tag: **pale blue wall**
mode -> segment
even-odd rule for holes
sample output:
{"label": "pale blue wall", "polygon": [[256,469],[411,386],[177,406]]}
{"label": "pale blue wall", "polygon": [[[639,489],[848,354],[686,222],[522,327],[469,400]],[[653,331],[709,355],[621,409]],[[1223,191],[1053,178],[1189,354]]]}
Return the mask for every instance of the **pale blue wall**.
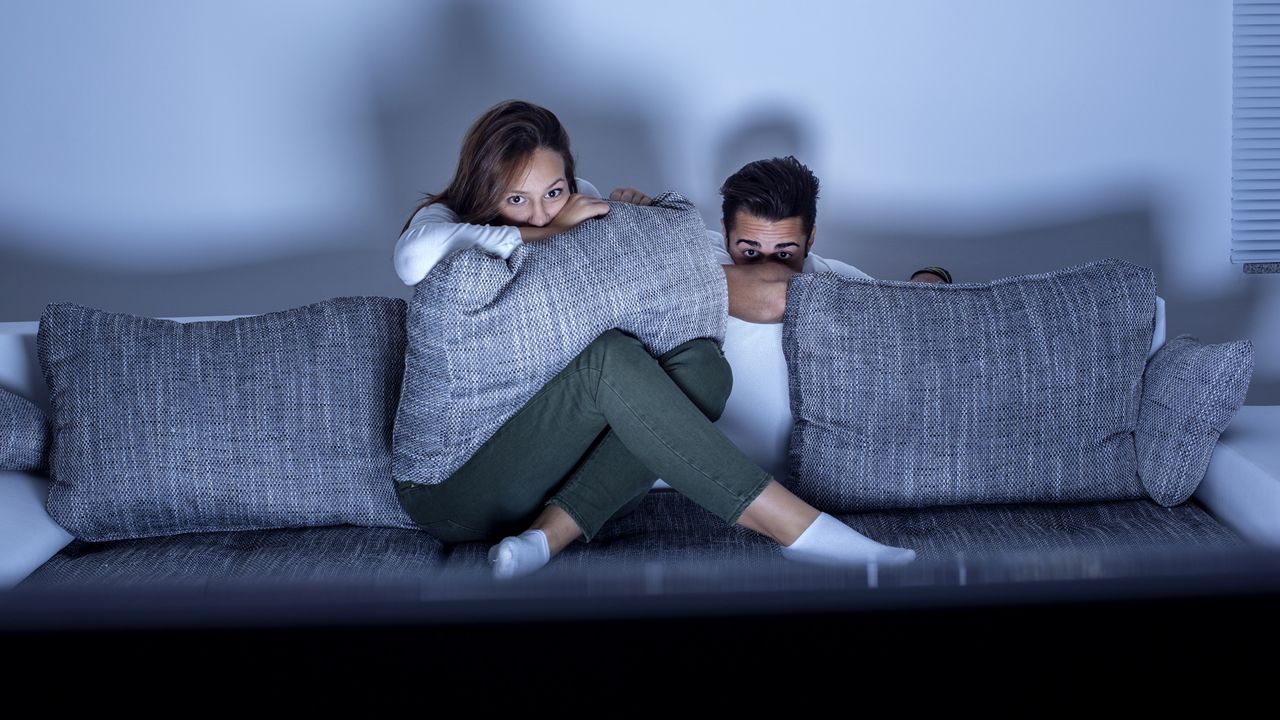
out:
{"label": "pale blue wall", "polygon": [[944,264],[962,281],[1046,270],[1111,254],[1155,268],[1168,307],[1170,336],[1188,331],[1212,342],[1251,336],[1259,349],[1251,403],[1280,403],[1280,325],[1263,317],[1280,318],[1280,276],[1247,276],[1229,262],[1231,3],[1227,0],[1043,0],[707,3],[661,0],[632,5],[556,0],[517,2],[355,0],[348,2],[64,2],[8,6],[0,38],[0,320],[35,320],[46,302],[61,299],[156,316],[262,313],[342,294],[410,295],[390,265],[395,236],[419,191],[440,190],[452,170],[462,132],[470,120],[500,98],[524,97],[555,109],[571,132],[583,175],[606,191],[620,184],[682,191],[718,221],[718,184],[729,171],[754,158],[795,152],[823,179],[816,252],[846,260],[877,276],[902,278],[922,264]]}

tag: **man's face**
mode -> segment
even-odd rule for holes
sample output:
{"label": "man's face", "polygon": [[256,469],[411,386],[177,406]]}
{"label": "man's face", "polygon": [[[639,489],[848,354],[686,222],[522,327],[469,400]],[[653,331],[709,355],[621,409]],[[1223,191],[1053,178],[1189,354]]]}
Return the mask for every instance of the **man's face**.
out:
{"label": "man's face", "polygon": [[726,228],[724,218],[721,222],[726,239],[727,249],[735,264],[750,264],[766,262],[779,262],[798,272],[802,272],[805,259],[813,242],[814,232],[806,236],[803,231],[803,219],[797,216],[775,221],[766,220],[738,209],[733,220],[731,230]]}

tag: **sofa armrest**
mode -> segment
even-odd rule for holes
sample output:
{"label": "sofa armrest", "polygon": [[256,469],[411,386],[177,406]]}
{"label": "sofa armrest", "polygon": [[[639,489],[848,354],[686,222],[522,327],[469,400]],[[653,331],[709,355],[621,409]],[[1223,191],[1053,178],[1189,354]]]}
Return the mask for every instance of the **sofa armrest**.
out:
{"label": "sofa armrest", "polygon": [[1246,405],[1241,407],[1229,426],[1224,430],[1214,448],[1208,469],[1194,495],[1219,521],[1253,543],[1270,547],[1280,547],[1280,406]]}
{"label": "sofa armrest", "polygon": [[49,488],[49,480],[41,476],[23,472],[0,470],[0,590],[6,590],[16,586],[73,540],[73,536],[55,522],[46,512],[45,504]]}

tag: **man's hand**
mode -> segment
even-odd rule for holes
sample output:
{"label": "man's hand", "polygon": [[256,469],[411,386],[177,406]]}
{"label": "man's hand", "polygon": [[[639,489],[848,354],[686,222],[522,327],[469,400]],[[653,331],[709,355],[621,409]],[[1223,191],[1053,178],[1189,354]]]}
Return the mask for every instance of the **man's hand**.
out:
{"label": "man's hand", "polygon": [[518,226],[523,242],[535,242],[544,240],[556,234],[569,230],[588,219],[605,215],[610,209],[607,203],[602,200],[578,193],[572,193],[564,205],[551,222],[544,226]]}
{"label": "man's hand", "polygon": [[650,205],[652,201],[648,196],[636,189],[628,187],[614,189],[609,197],[610,200],[630,203],[640,205]]}
{"label": "man's hand", "polygon": [[931,272],[919,271],[911,277],[910,282],[941,283],[947,282],[941,277]]}
{"label": "man's hand", "polygon": [[782,263],[770,261],[745,265],[722,265],[728,286],[729,302],[729,314],[745,321],[759,323],[781,323],[786,307],[786,295],[790,278],[798,273]]}
{"label": "man's hand", "polygon": [[910,282],[951,283],[952,279],[949,272],[944,268],[937,266],[931,266],[915,271],[911,277]]}

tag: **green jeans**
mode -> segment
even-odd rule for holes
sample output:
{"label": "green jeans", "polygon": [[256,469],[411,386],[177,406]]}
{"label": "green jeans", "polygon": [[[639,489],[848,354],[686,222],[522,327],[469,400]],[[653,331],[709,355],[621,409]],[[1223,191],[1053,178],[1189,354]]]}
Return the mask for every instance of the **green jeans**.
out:
{"label": "green jeans", "polygon": [[732,385],[732,371],[719,346],[710,338],[694,338],[655,359],[634,336],[613,328],[601,334],[529,400],[455,473],[437,485],[396,481],[397,496],[408,514],[424,531],[445,542],[493,540],[525,531],[549,503],[555,503],[572,517],[584,534],[578,540],[588,543],[605,523],[637,508],[658,478],[727,522],[733,524],[773,477],[745,456],[712,422],[722,413]]}

